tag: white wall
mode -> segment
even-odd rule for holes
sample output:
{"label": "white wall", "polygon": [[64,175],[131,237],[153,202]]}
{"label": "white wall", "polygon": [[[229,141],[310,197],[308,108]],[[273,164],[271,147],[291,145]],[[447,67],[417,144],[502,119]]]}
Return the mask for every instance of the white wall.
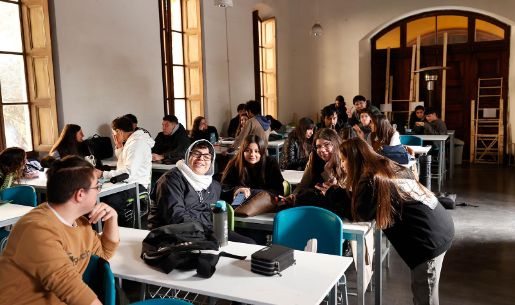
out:
{"label": "white wall", "polygon": [[96,133],[110,135],[110,123],[115,117],[128,113],[136,114],[141,125],[147,129],[155,136],[161,128],[161,119],[163,115],[163,103],[159,25],[158,2],[145,0],[111,0],[107,1],[95,0],[53,0],[54,21],[53,35],[59,124],[61,128],[65,123],[75,123],[81,125],[87,136]]}

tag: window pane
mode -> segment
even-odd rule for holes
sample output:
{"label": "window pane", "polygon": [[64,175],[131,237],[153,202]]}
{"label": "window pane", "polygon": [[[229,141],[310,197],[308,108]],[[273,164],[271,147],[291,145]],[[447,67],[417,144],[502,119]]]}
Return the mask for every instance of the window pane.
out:
{"label": "window pane", "polygon": [[464,16],[459,16],[445,15],[443,16],[438,16],[437,19],[438,44],[443,44],[443,38],[444,32],[448,32],[448,44],[465,43],[467,42],[468,34],[468,18]]}
{"label": "window pane", "polygon": [[421,18],[407,23],[406,36],[406,45],[409,47],[415,44],[418,36],[421,36],[421,45],[435,45],[436,17],[427,17],[425,18]]}
{"label": "window pane", "polygon": [[23,59],[23,55],[0,54],[0,88],[3,103],[18,103],[27,102],[27,98],[25,74]]}
{"label": "window pane", "polygon": [[183,126],[187,127],[186,122],[186,104],[184,99],[175,99],[174,102],[174,114],[178,119],[179,123],[183,124]]}
{"label": "window pane", "polygon": [[22,47],[21,32],[19,10],[19,5],[10,3],[0,2],[0,51],[22,52]]}
{"label": "window pane", "polygon": [[396,27],[383,35],[378,39],[376,41],[376,49],[387,49],[388,47],[393,48],[400,48],[400,27]]}
{"label": "window pane", "polygon": [[489,22],[484,21],[476,18],[475,25],[475,41],[477,42],[482,41],[486,41],[503,40],[505,36],[505,31],[501,28]]}
{"label": "window pane", "polygon": [[177,31],[182,31],[182,24],[181,26],[182,21],[181,2],[181,0],[171,0],[171,6],[172,20],[171,24],[172,28],[170,29]]}
{"label": "window pane", "polygon": [[28,105],[7,105],[3,107],[3,114],[5,129],[6,146],[9,147],[14,147],[12,146],[20,147],[28,151],[32,151],[32,142],[30,125],[30,121],[29,110]]}
{"label": "window pane", "polygon": [[183,63],[183,46],[182,33],[172,32],[172,56],[173,64],[177,64],[182,65]]}
{"label": "window pane", "polygon": [[184,98],[185,96],[185,92],[184,72],[184,68],[180,66],[173,66],[173,78],[174,94],[174,98]]}

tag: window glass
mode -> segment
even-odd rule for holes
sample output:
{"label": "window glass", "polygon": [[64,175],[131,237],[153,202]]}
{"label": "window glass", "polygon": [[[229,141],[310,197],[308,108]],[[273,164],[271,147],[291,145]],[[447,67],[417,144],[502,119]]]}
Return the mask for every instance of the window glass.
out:
{"label": "window glass", "polygon": [[171,13],[172,11],[171,29],[174,31],[182,31],[182,18],[181,5],[181,1],[179,0],[171,0]]}
{"label": "window glass", "polygon": [[435,44],[436,24],[436,18],[433,16],[418,19],[407,23],[406,30],[406,46],[409,47],[415,44],[418,36],[421,36],[421,46],[433,45]]}
{"label": "window glass", "polygon": [[479,19],[475,19],[475,41],[477,42],[484,41],[488,41],[503,40],[505,36],[505,30],[489,22]]}
{"label": "window glass", "polygon": [[0,2],[0,51],[17,52],[22,52],[21,27],[20,22],[19,9],[19,5],[10,3]]}
{"label": "window glass", "polygon": [[174,113],[175,115],[178,119],[179,123],[186,127],[186,103],[184,99],[175,99],[174,102]]}
{"label": "window glass", "polygon": [[27,104],[23,105],[3,105],[3,115],[5,130],[6,143],[6,147],[20,147],[27,151],[33,151],[30,123],[29,108]]}
{"label": "window glass", "polygon": [[173,70],[172,75],[173,73],[173,79],[174,97],[177,98],[184,98],[185,96],[185,90],[184,71],[184,67],[180,66],[173,66]]}
{"label": "window glass", "polygon": [[468,18],[464,16],[443,15],[437,17],[437,22],[438,44],[443,44],[443,38],[444,32],[448,32],[448,44],[466,43],[468,36]]}
{"label": "window glass", "polygon": [[400,27],[396,27],[383,35],[378,39],[376,41],[376,49],[398,48],[400,48]]}
{"label": "window glass", "polygon": [[0,88],[2,100],[3,103],[24,103],[28,102],[27,99],[26,83],[24,65],[24,60],[22,55],[0,54]]}
{"label": "window glass", "polygon": [[172,32],[172,56],[173,64],[181,65],[184,63],[183,56],[183,47],[182,34],[177,32]]}

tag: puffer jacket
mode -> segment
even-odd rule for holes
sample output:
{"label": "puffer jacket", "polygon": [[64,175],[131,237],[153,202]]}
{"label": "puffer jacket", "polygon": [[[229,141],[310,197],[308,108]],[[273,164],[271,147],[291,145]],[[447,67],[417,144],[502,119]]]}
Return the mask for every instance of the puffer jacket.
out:
{"label": "puffer jacket", "polygon": [[288,137],[284,144],[280,162],[280,166],[282,170],[304,170],[308,161],[309,154],[306,156],[296,136],[295,136],[293,132],[288,135]]}

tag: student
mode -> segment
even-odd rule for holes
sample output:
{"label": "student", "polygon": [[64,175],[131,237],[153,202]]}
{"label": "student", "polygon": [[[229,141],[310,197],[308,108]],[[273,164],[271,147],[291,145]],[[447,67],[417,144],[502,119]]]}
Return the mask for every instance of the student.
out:
{"label": "student", "polygon": [[89,153],[83,142],[84,138],[83,132],[80,126],[75,124],[66,124],[61,133],[57,141],[50,150],[49,155],[56,159],[64,158],[69,155],[76,155],[84,157],[84,156],[89,155]]}
{"label": "student", "polygon": [[240,123],[237,129],[235,136],[238,137],[244,127],[246,123],[249,119],[249,118],[246,113],[244,113],[240,115]]}
{"label": "student", "polygon": [[288,136],[283,145],[283,152],[281,156],[280,165],[282,170],[304,170],[305,167],[312,149],[312,142],[314,123],[310,118],[300,118],[298,125]]}
{"label": "student", "polygon": [[368,143],[371,144],[370,133],[371,135],[372,129],[372,112],[369,108],[365,108],[359,111],[359,113],[360,122],[352,127],[352,131],[353,135],[359,137],[364,140]]}
{"label": "student", "polygon": [[148,134],[151,138],[152,137],[149,131],[144,128],[138,126],[138,121],[137,117],[133,114],[127,114],[123,116],[127,118],[132,122],[134,130],[141,130]]}
{"label": "student", "polygon": [[438,289],[441,270],[445,253],[451,246],[454,234],[454,225],[450,214],[445,210],[432,193],[415,180],[413,174],[407,169],[374,152],[362,139],[354,138],[345,142],[340,146],[341,166],[347,176],[343,183],[344,188],[333,187],[322,190],[332,204],[333,210],[353,221],[376,221],[376,226],[382,230],[400,256],[406,263],[411,270],[411,287],[413,295],[414,304],[439,304]]}
{"label": "student", "polygon": [[223,188],[223,198],[230,202],[238,193],[242,192],[247,199],[250,196],[252,191],[263,190],[275,195],[284,195],[283,178],[276,157],[266,156],[266,148],[263,139],[255,135],[248,135],[244,140],[240,149],[234,158],[230,160],[223,174],[221,181]]}
{"label": "student", "polygon": [[26,153],[23,149],[16,147],[7,148],[0,153],[0,190],[3,190],[12,186],[16,182],[18,182],[22,177],[29,178],[37,177],[38,176],[37,172],[29,172],[27,176],[24,171],[26,162]]}
{"label": "student", "polygon": [[393,127],[390,123],[386,116],[382,115],[377,115],[372,117],[371,129],[372,133],[372,146],[377,153],[384,146],[395,146],[401,144],[400,139],[400,135]]}
{"label": "student", "polygon": [[[125,117],[118,117],[112,121],[113,138],[115,146],[115,152],[117,159],[116,170],[102,171],[100,176],[108,180],[113,177],[125,173],[129,175],[128,182],[138,182],[140,192],[146,191],[148,186],[150,185],[152,160],[151,149],[154,145],[154,141],[148,134],[141,130],[134,131],[133,126],[131,121]],[[126,206],[128,198],[133,198],[137,195],[134,189],[131,189],[104,197],[104,201],[116,209],[119,216],[119,222],[121,226],[131,226],[131,221],[125,217]]]}
{"label": "student", "polygon": [[316,125],[317,129],[328,128],[333,129],[339,131],[337,124],[338,120],[338,113],[336,109],[335,109],[333,105],[331,105],[324,107],[321,111],[321,122]]}
{"label": "student", "polygon": [[415,109],[410,115],[409,124],[409,129],[411,129],[411,133],[414,134],[418,135],[422,135],[424,134],[424,130],[423,126],[417,126],[416,124],[417,122],[421,122],[425,123],[426,122],[424,113],[425,111],[424,106],[420,105],[417,105]]}
{"label": "student", "polygon": [[[94,167],[88,162],[77,156],[68,156],[60,160],[55,160],[52,166],[47,172],[47,195],[48,203],[43,203],[21,218],[16,224],[10,234],[7,245],[0,259],[0,304],[101,304],[98,298],[81,278],[93,254],[108,259],[112,257],[119,243],[119,237],[116,211],[106,203],[95,204],[101,187],[97,180]],[[93,231],[91,226],[101,220],[104,222],[102,235]]]}
{"label": "student", "polygon": [[418,126],[423,127],[425,136],[426,135],[446,135],[447,133],[447,128],[445,122],[444,122],[440,119],[438,117],[435,110],[430,108],[427,108],[424,113],[425,115],[426,122],[416,122],[416,126]]}
{"label": "student", "polygon": [[292,202],[296,202],[298,198],[295,197],[303,195],[301,194],[317,193],[315,186],[321,184],[326,184],[330,185],[338,183],[336,177],[342,177],[338,151],[341,141],[341,140],[336,131],[326,128],[318,130],[314,137],[315,149],[310,155],[303,176],[301,180],[288,200]]}
{"label": "student", "polygon": [[280,121],[276,119],[271,115],[266,115],[265,117],[269,122],[270,120],[270,126],[272,130],[272,131],[279,132],[283,126],[283,125]]}
{"label": "student", "polygon": [[347,111],[344,98],[342,95],[338,95],[335,99],[335,103],[329,106],[334,106],[338,114],[337,129],[340,130],[346,126],[348,118]]}
{"label": "student", "polygon": [[271,130],[270,125],[270,121],[261,115],[261,106],[259,102],[252,100],[247,102],[245,107],[249,120],[245,124],[241,132],[235,140],[233,146],[235,149],[239,148],[245,138],[249,135],[255,135],[264,140],[265,147],[265,151],[268,146],[268,138],[270,134]]}
{"label": "student", "polygon": [[202,139],[204,139],[213,143],[217,142],[219,138],[217,130],[214,126],[208,126],[207,121],[205,117],[199,116],[194,119],[192,130],[191,133],[191,137],[192,141],[196,141]]}
{"label": "student", "polygon": [[372,105],[371,104],[364,96],[360,95],[356,95],[353,99],[354,111],[352,114],[348,113],[349,117],[348,124],[350,127],[354,127],[354,125],[358,125],[360,121],[360,119],[359,115],[361,111],[367,108],[369,109],[372,116],[374,115],[378,115],[382,114],[380,110],[376,107]]}
{"label": "student", "polygon": [[179,160],[183,158],[186,151],[191,142],[183,125],[179,123],[177,117],[173,115],[166,115],[163,117],[162,128],[162,132],[159,132],[155,140],[155,144],[152,150],[152,161],[160,161],[164,160],[170,163],[174,164]]}
{"label": "student", "polygon": [[244,114],[246,115],[245,105],[244,103],[237,105],[237,110],[238,114],[230,120],[229,126],[228,129],[228,136],[234,138],[237,136],[237,130],[239,130],[239,127],[241,123],[240,120],[241,116]]}
{"label": "student", "polygon": [[[219,199],[221,191],[220,184],[212,178],[214,172],[215,154],[213,145],[206,140],[202,139],[195,142],[188,148],[185,156],[185,160],[179,160],[176,167],[164,174],[157,182],[156,188],[151,192],[151,198],[154,203],[151,207],[148,218],[148,228],[152,229],[166,225],[195,221],[199,222],[208,230],[213,230],[213,223],[211,207]],[[231,231],[229,231],[229,240],[250,243],[255,241]]]}

